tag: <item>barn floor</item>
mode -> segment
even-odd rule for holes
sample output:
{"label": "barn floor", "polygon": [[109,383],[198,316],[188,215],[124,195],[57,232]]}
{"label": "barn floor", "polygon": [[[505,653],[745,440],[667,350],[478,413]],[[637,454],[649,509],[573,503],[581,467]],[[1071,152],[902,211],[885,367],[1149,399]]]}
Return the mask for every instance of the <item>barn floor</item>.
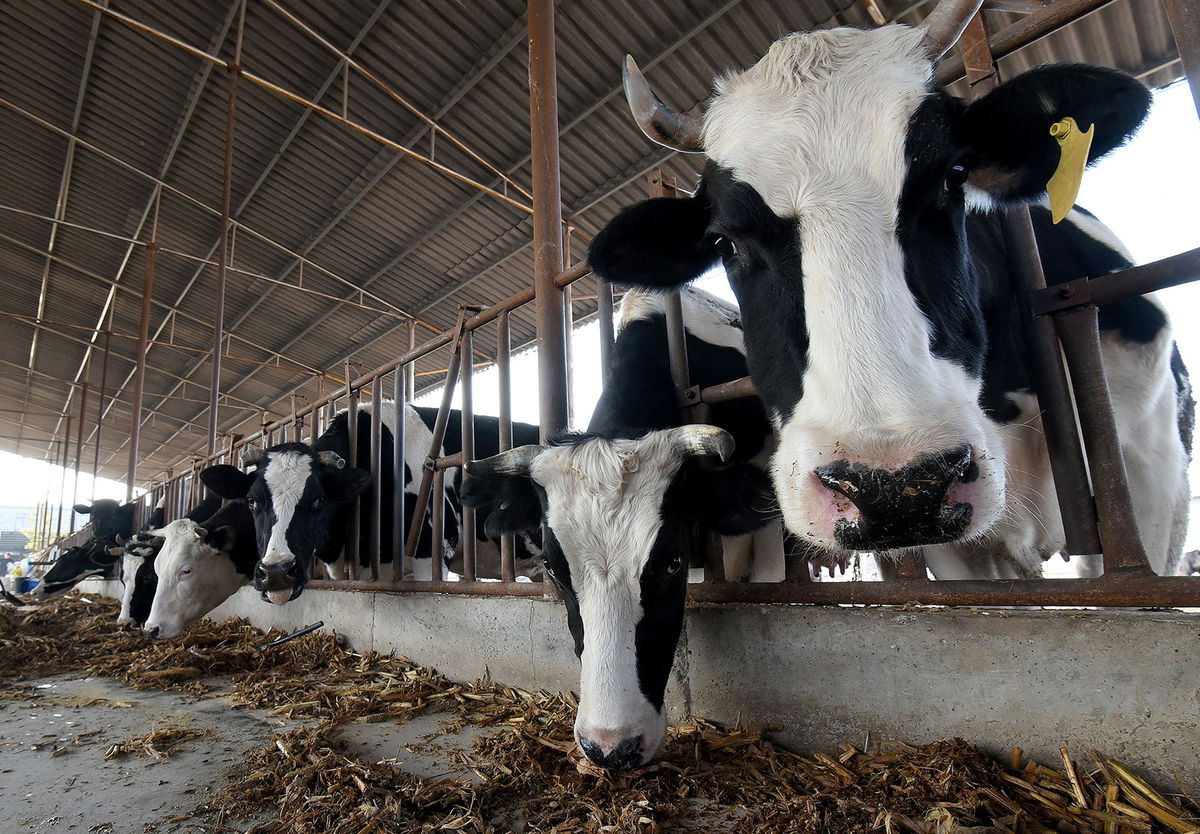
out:
{"label": "barn floor", "polygon": [[[140,690],[105,679],[57,676],[20,682],[20,699],[0,691],[0,806],[4,832],[96,832],[100,834],[133,834],[214,831],[213,816],[191,816],[215,790],[236,778],[248,752],[271,742],[275,734],[302,724],[271,716],[264,710],[236,709],[224,696],[198,698],[173,692]],[[450,761],[445,748],[467,749],[482,730],[470,724],[455,732],[439,725],[442,715],[420,715],[403,724],[384,723],[349,725],[344,732],[349,752],[371,761],[395,759],[397,765],[415,776],[472,778],[472,773]],[[105,755],[114,746],[163,728],[197,730],[198,736],[177,743],[161,742],[152,746],[165,752],[161,759],[145,749],[109,759]],[[428,746],[428,734],[437,733],[439,749],[436,755]],[[252,818],[236,822],[240,831],[262,820]]]}

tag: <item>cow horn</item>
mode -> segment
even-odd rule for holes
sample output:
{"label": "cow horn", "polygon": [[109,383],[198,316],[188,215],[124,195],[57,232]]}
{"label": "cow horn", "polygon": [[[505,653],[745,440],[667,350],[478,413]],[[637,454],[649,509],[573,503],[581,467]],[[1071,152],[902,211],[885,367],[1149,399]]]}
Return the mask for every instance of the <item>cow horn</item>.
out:
{"label": "cow horn", "polygon": [[688,425],[671,430],[679,450],[687,454],[702,456],[713,455],[723,462],[728,460],[735,447],[735,441],[730,433],[718,427],[709,425]]}
{"label": "cow horn", "polygon": [[466,463],[466,472],[473,477],[485,477],[494,475],[507,476],[527,475],[534,460],[542,450],[541,446],[532,444],[518,447],[479,461],[474,461]]}
{"label": "cow horn", "polygon": [[242,460],[244,466],[257,466],[262,463],[266,453],[264,449],[256,446],[246,446],[242,452]]}
{"label": "cow horn", "polygon": [[702,141],[702,118],[678,113],[662,101],[649,85],[632,56],[627,54],[623,69],[623,84],[628,104],[637,124],[649,139],[668,148],[687,153],[702,153],[704,149]]}
{"label": "cow horn", "polygon": [[928,56],[935,61],[945,55],[961,36],[968,23],[981,7],[984,0],[941,0],[920,25],[925,32],[924,47]]}
{"label": "cow horn", "polygon": [[343,469],[346,465],[346,461],[339,455],[335,452],[329,450],[319,451],[317,456],[319,461],[323,464],[338,469]]}
{"label": "cow horn", "polygon": [[196,540],[203,540],[207,535],[207,529],[198,526],[193,528],[193,533]]}

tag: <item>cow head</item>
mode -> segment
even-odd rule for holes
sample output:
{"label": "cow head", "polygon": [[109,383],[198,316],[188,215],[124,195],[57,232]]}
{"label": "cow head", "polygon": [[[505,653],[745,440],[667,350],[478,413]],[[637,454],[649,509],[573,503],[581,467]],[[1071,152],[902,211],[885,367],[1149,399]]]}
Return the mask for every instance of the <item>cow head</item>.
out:
{"label": "cow head", "polygon": [[364,491],[370,483],[370,473],[348,466],[341,457],[330,451],[316,451],[302,443],[285,443],[266,450],[250,449],[243,460],[257,468],[249,474],[229,465],[213,466],[201,472],[201,478],[208,487],[224,498],[245,498],[253,515],[261,557],[254,571],[254,586],[270,603],[283,604],[299,596],[308,580],[315,555],[346,536],[348,503]]}
{"label": "cow head", "polygon": [[1143,85],[1114,70],[1077,65],[1049,66],[1028,72],[969,104],[951,97],[932,77],[935,64],[980,4],[943,1],[923,29],[894,24],[870,30],[842,28],[785,36],[753,68],[721,77],[703,118],[675,114],[652,92],[630,58],[626,66],[626,89],[632,108],[650,138],[709,158],[699,189],[692,199],[653,199],[623,210],[595,239],[588,256],[593,269],[610,280],[647,287],[674,287],[721,263],[740,302],[750,371],[779,436],[772,474],[785,522],[792,532],[831,554],[919,546],[981,536],[998,521],[1006,502],[1005,454],[996,421],[1016,415],[1012,401],[980,403],[987,345],[984,313],[991,302],[967,251],[965,216],[970,207],[1009,205],[1041,197],[1061,155],[1049,127],[1068,116],[1096,129],[1089,160],[1107,153],[1134,132],[1147,112],[1149,96]]}
{"label": "cow head", "polygon": [[153,566],[155,557],[163,545],[163,538],[143,532],[134,535],[132,539],[124,544],[121,577],[123,584],[121,608],[117,623],[121,626],[139,625],[147,620],[157,585],[157,576]]}
{"label": "cow head", "polygon": [[487,535],[534,530],[546,524],[542,554],[546,570],[561,591],[567,607],[568,624],[581,662],[580,704],[575,727],[576,741],[590,760],[610,768],[634,768],[649,760],[661,745],[665,731],[664,694],[682,624],[689,560],[694,535],[701,526],[731,536],[761,527],[774,512],[768,479],[761,470],[742,464],[719,470],[705,470],[696,464],[699,457],[729,458],[734,442],[728,433],[712,426],[690,426],[647,433],[639,439],[609,439],[586,436],[567,437],[557,445],[521,447],[467,466],[462,502],[487,512]]}
{"label": "cow head", "polygon": [[149,531],[150,535],[161,537],[163,541],[153,564],[157,585],[144,629],[151,636],[163,639],[176,637],[233,594],[245,581],[246,577],[239,572],[231,555],[238,534],[233,526],[224,526],[210,530],[189,519],[183,518],[171,522],[163,528]]}
{"label": "cow head", "polygon": [[90,505],[81,503],[74,505],[73,510],[78,514],[90,516],[93,539],[112,545],[119,545],[132,534],[134,507],[133,503],[121,504],[111,499],[98,499]]}
{"label": "cow head", "polygon": [[121,547],[111,547],[94,540],[85,545],[70,548],[62,552],[54,563],[42,577],[40,582],[31,595],[38,600],[45,600],[68,591],[79,582],[89,577],[106,575],[121,557],[122,551]]}

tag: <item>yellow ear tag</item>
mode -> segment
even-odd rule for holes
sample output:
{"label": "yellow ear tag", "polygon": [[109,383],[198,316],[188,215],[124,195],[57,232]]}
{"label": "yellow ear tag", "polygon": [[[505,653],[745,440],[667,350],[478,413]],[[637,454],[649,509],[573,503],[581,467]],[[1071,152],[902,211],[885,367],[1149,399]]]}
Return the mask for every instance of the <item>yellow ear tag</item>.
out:
{"label": "yellow ear tag", "polygon": [[1082,131],[1073,118],[1067,117],[1052,125],[1049,132],[1058,142],[1061,154],[1058,166],[1046,186],[1050,199],[1053,223],[1057,224],[1074,208],[1094,133],[1094,125],[1090,125],[1087,131]]}

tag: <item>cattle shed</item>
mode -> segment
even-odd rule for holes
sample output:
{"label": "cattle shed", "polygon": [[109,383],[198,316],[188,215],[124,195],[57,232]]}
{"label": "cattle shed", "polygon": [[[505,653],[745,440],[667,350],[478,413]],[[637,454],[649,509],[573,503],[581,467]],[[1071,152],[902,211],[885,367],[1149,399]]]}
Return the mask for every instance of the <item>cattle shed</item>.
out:
{"label": "cattle shed", "polygon": [[[590,271],[587,247],[619,211],[647,197],[690,198],[705,158],[649,142],[630,116],[620,72],[628,52],[668,105],[699,115],[723,71],[750,66],[786,32],[924,22],[936,0],[661,0],[497,0],[482,2],[239,0],[184,5],[160,0],[10,0],[0,6],[0,272],[8,295],[0,306],[0,449],[125,482],[140,526],[161,504],[165,522],[180,518],[206,494],[199,473],[222,463],[247,470],[262,450],[286,442],[313,442],[348,410],[348,459],[370,472],[336,578],[313,577],[303,595],[275,606],[244,586],[207,616],[290,632],[319,621],[355,652],[397,653],[459,682],[485,678],[529,690],[578,691],[581,672],[557,582],[520,559],[529,540],[497,535],[491,566],[472,509],[452,514],[438,498],[480,447],[514,448],[512,360],[536,348],[538,424],[543,441],[573,426],[570,393],[581,324],[597,322],[603,368],[614,354],[614,287]],[[883,566],[883,578],[815,579],[806,552],[789,536],[779,574],[730,577],[714,537],[690,567],[686,612],[664,699],[671,722],[705,721],[764,728],[785,748],[811,752],[890,739],[921,745],[956,736],[1001,759],[1016,745],[1045,765],[1096,747],[1139,770],[1158,791],[1194,799],[1174,831],[1196,831],[1200,780],[1200,577],[1155,575],[1138,529],[1100,343],[1099,305],[1200,279],[1200,250],[1047,289],[1027,208],[1006,211],[1002,234],[1020,264],[1011,290],[1020,313],[1068,554],[1095,556],[1095,576],[937,579],[916,550]],[[1034,66],[1062,61],[1118,68],[1155,90],[1188,79],[1200,113],[1200,7],[1190,0],[987,0],[934,72],[955,97],[973,99]],[[684,423],[705,423],[715,406],[757,395],[751,377],[702,386],[688,360],[679,292],[664,298],[669,371]],[[93,536],[85,518],[45,500],[34,526],[39,543],[61,537],[43,561]],[[406,448],[405,404],[441,391],[429,452]],[[473,378],[495,368],[500,404],[486,444],[477,436]],[[457,524],[455,562],[413,559],[422,529],[437,543]],[[1141,831],[1162,821],[1150,811],[1123,829],[1097,808],[1093,831]],[[86,595],[122,596],[122,583],[111,575],[78,585]],[[410,526],[380,522],[404,515],[407,487],[417,508]],[[385,471],[395,473],[391,507],[381,497]],[[459,447],[440,451],[449,421]],[[906,831],[948,832],[927,820]]]}

